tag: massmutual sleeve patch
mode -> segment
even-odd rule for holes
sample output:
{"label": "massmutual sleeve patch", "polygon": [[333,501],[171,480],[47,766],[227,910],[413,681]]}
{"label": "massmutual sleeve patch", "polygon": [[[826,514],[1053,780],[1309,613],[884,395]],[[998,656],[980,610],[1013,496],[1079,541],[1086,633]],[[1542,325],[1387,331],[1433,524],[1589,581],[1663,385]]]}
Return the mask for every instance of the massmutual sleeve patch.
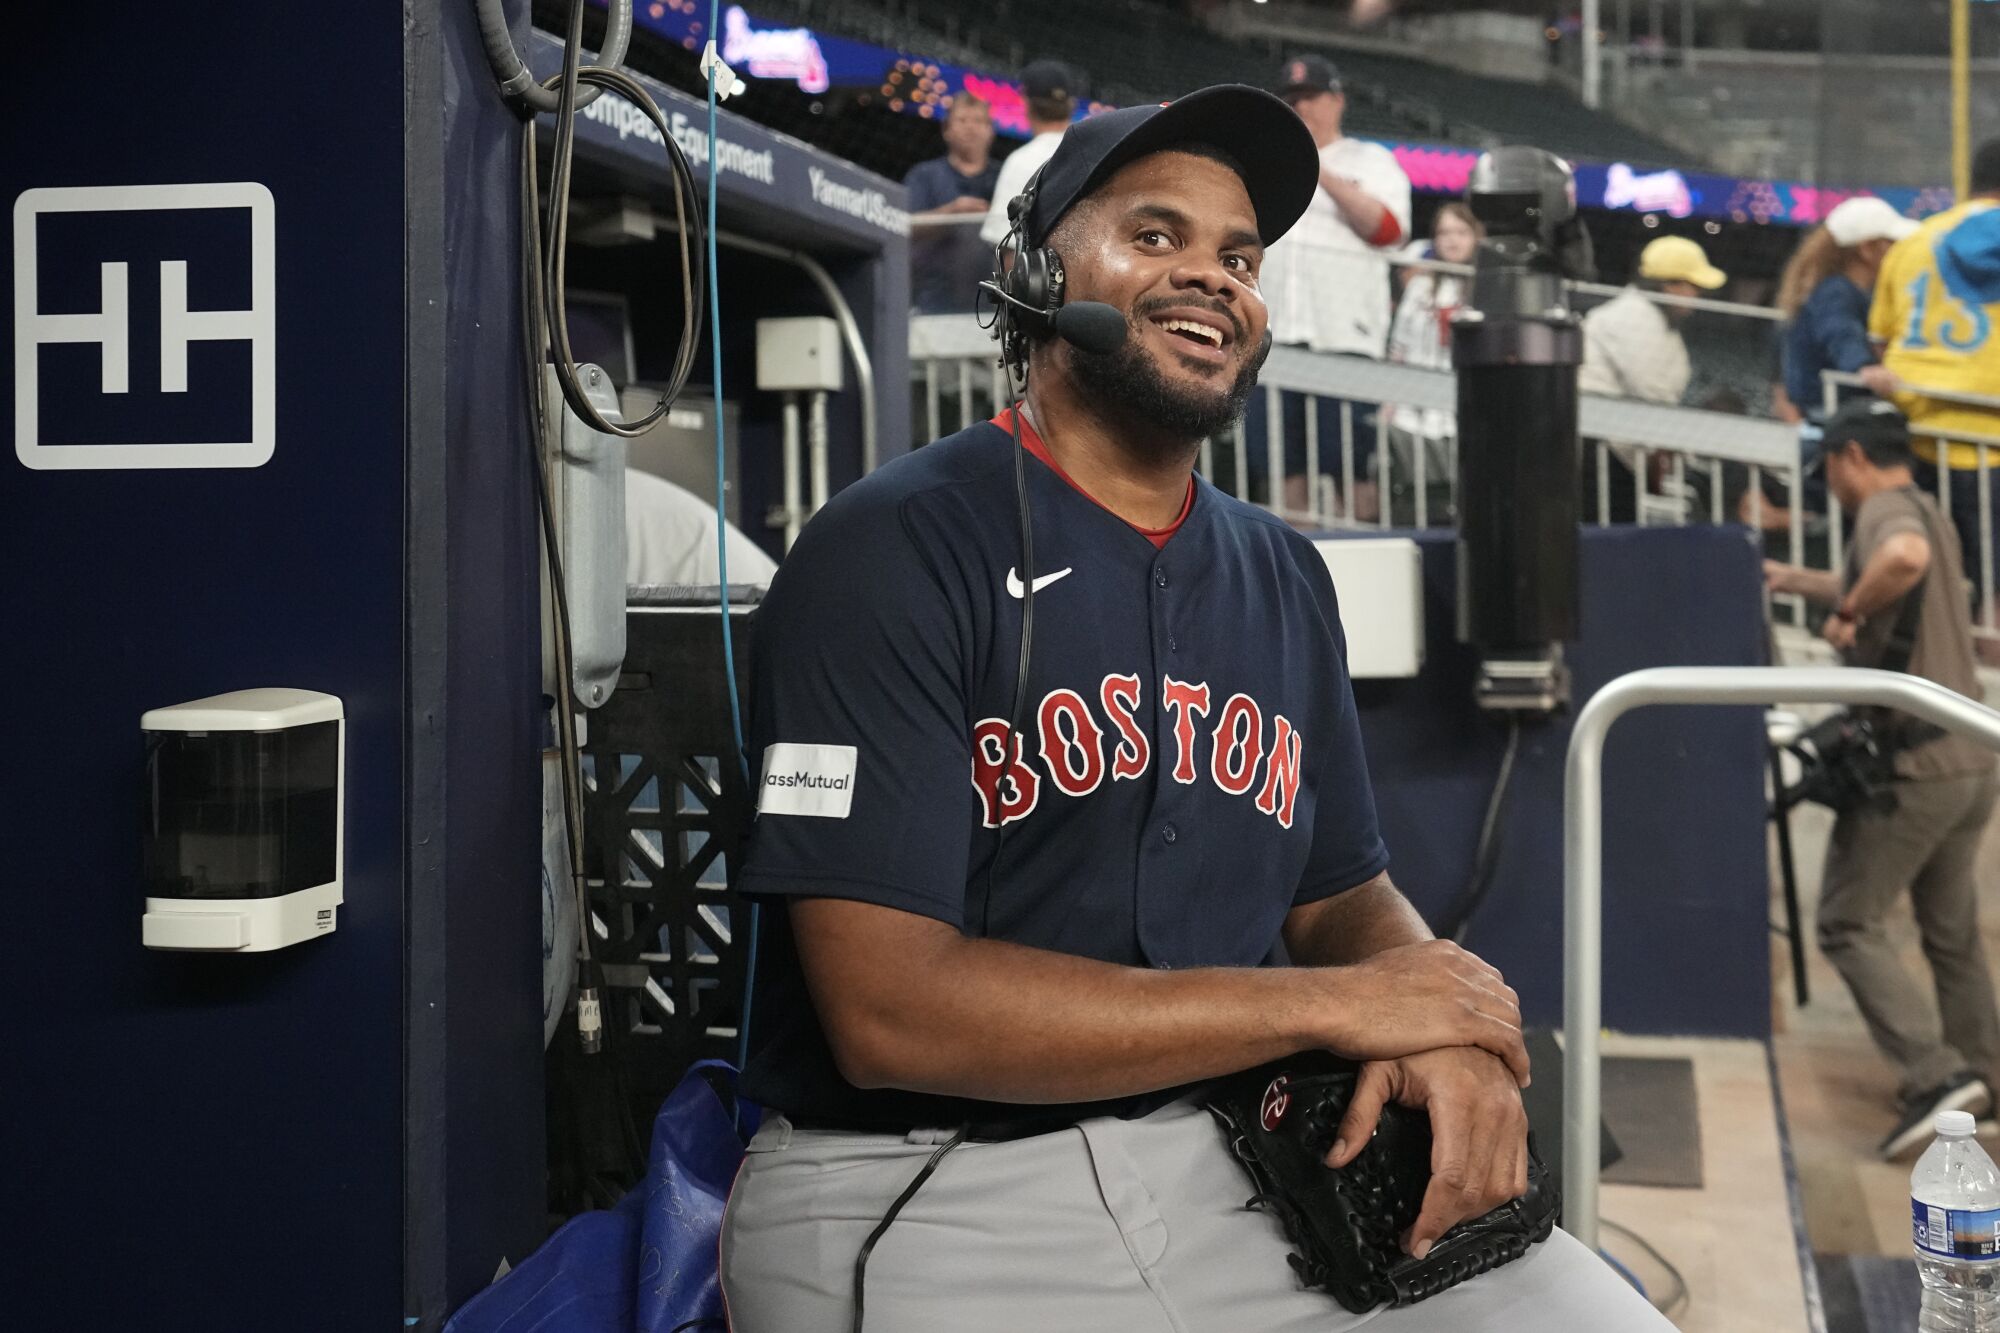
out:
{"label": "massmutual sleeve patch", "polygon": [[850,814],[857,763],[856,746],[774,742],[765,749],[758,805],[759,815],[786,815],[846,819]]}

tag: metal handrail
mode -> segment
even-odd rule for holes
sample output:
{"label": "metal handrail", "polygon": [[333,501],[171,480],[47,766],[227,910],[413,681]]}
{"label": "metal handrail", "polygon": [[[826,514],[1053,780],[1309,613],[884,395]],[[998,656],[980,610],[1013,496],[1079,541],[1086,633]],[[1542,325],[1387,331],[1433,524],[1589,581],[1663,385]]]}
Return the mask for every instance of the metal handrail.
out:
{"label": "metal handrail", "polygon": [[1872,669],[1834,668],[1669,667],[1640,670],[1612,681],[1593,696],[1576,719],[1570,742],[1565,773],[1564,992],[1565,1067],[1563,1177],[1566,1230],[1591,1249],[1597,1245],[1599,1194],[1600,1047],[1602,995],[1602,753],[1610,726],[1631,709],[1660,704],[1745,704],[1817,703],[1891,706],[2000,752],[2000,714],[1936,683],[1905,674]]}
{"label": "metal handrail", "polygon": [[[1451,413],[1457,405],[1456,379],[1450,370],[1313,352],[1298,346],[1273,347],[1258,379],[1266,417],[1261,439],[1240,424],[1203,444],[1198,469],[1213,478],[1218,458],[1232,458],[1237,497],[1315,527],[1388,526],[1398,518],[1394,504],[1384,504],[1373,518],[1361,519],[1343,497],[1353,497],[1359,461],[1370,447],[1356,405],[1374,404]],[[1598,481],[1596,522],[1607,522],[1612,503],[1606,458],[1614,448],[1639,453],[1632,461],[1635,507],[1644,507],[1645,458],[1659,451],[1671,456],[1671,477],[1678,483],[1700,468],[1708,474],[1711,522],[1723,523],[1724,467],[1747,466],[1755,524],[1765,475],[1781,477],[1788,495],[1799,496],[1802,486],[1797,428],[1773,420],[1585,393],[1578,407],[1583,437],[1596,442]],[[955,379],[959,428],[970,426],[982,414],[973,400],[983,393],[996,405],[1009,398],[990,333],[969,313],[912,316],[909,327],[911,365],[922,388],[927,440],[948,432],[941,406]],[[1373,448],[1379,461],[1375,479],[1384,495],[1400,480],[1413,500],[1417,527],[1429,526],[1431,479],[1452,482],[1452,462],[1430,463],[1428,443],[1396,440],[1386,412],[1375,419]],[[1305,513],[1290,513],[1282,493],[1267,480],[1279,475],[1285,416],[1280,391],[1302,394],[1322,405],[1305,413],[1306,474],[1320,473],[1319,460],[1327,459],[1342,484],[1322,486],[1308,499]],[[1253,498],[1251,458],[1265,459],[1265,494]],[[1794,526],[1792,563],[1804,563],[1802,530]],[[1337,405],[1338,418],[1323,428],[1319,423],[1326,405]]]}
{"label": "metal handrail", "polygon": [[[1969,393],[1961,391],[1931,388],[1905,382],[1900,387],[1910,394],[1941,402],[1992,409],[2000,413],[2000,396]],[[1866,388],[1866,382],[1859,374],[1829,369],[1821,372],[1827,410],[1830,414],[1838,405],[1837,388]],[[1983,436],[1965,433],[1963,442],[2000,444],[2000,436]],[[1951,438],[1958,441],[1962,435],[1954,433]]]}

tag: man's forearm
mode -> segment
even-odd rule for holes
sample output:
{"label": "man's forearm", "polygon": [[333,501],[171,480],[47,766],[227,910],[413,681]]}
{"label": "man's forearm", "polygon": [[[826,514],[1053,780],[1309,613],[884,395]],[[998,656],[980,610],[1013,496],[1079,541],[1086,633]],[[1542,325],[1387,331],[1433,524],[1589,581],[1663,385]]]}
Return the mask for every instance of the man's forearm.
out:
{"label": "man's forearm", "polygon": [[1110,1099],[1201,1081],[1330,1041],[1325,1014],[1339,1003],[1340,978],[1301,969],[1215,968],[1174,971],[1124,966],[958,933],[902,941],[898,986],[821,986],[814,962],[867,947],[843,926],[816,922],[798,934],[810,984],[843,1075],[858,1084],[1025,1104]]}
{"label": "man's forearm", "polygon": [[1314,906],[1296,911],[1288,921],[1285,933],[1286,949],[1294,965],[1310,967],[1338,966],[1358,962],[1385,950],[1434,938],[1422,918],[1385,874]]}
{"label": "man's forearm", "polygon": [[1320,174],[1321,187],[1333,201],[1344,222],[1360,239],[1372,245],[1388,244],[1400,238],[1401,226],[1396,224],[1394,235],[1383,241],[1384,229],[1393,221],[1385,205],[1353,182],[1322,167]]}
{"label": "man's forearm", "polygon": [[1113,1099],[1200,1081],[1313,1047],[1358,1059],[1390,1059],[1447,1046],[1478,1046],[1504,1058],[1520,1079],[1528,1074],[1517,999],[1496,970],[1454,945],[1432,939],[1384,878],[1349,900],[1294,910],[1285,930],[1314,958],[1350,956],[1360,960],[1344,966],[1226,967],[1175,970],[1119,965],[998,940],[968,938],[946,924],[893,909],[834,899],[801,899],[788,905],[793,933],[816,1012],[840,1072],[852,1084],[1027,1104]]}
{"label": "man's forearm", "polygon": [[1792,567],[1787,571],[1782,591],[1801,596],[1819,605],[1832,606],[1840,600],[1842,594],[1841,577],[1837,572],[1811,570],[1800,567]]}

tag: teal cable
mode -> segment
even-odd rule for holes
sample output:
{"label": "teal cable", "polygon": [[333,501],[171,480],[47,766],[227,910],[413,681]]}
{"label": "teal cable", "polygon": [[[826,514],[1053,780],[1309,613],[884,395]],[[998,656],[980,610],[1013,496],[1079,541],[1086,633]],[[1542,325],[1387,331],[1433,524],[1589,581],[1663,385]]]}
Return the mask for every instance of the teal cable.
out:
{"label": "teal cable", "polygon": [[[706,76],[708,179],[706,243],[709,280],[709,306],[715,461],[719,595],[728,699],[738,770],[746,788],[750,785],[734,654],[728,586],[726,492],[726,455],[723,408],[721,314],[717,235],[718,164],[716,67],[712,62]],[[759,947],[760,907],[753,901],[749,911],[749,933],[737,1047],[739,1074],[747,1064],[752,1003]],[[709,36],[712,43],[720,27],[719,0],[711,0]],[[739,1127],[741,1099],[737,1099]]]}

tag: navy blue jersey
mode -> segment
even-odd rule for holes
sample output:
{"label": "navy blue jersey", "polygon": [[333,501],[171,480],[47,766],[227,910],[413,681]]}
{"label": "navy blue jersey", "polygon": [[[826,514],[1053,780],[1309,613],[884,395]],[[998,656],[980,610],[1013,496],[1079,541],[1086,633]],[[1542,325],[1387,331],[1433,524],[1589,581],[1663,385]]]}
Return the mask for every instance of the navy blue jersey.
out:
{"label": "navy blue jersey", "polygon": [[[1021,578],[1012,437],[985,422],[893,462],[841,493],[807,527],[781,567],[758,614],[751,716],[760,810],[740,885],[768,901],[815,895],[859,900],[933,918],[972,935],[1138,967],[1258,966],[1274,959],[1287,912],[1369,881],[1387,865],[1366,773],[1332,581],[1314,546],[1279,520],[1200,481],[1180,528],[1161,548],[1035,458],[1026,460],[1036,556],[1033,656],[1019,745],[1006,749],[1019,652]],[[839,1076],[808,996],[783,911],[769,911],[744,1089],[753,1100],[810,1118],[901,1128],[1016,1118],[1024,1108],[853,1086]],[[1079,1116],[1140,1110],[1135,1102],[1034,1110]],[[1002,822],[1007,831],[997,875],[989,875]]]}

